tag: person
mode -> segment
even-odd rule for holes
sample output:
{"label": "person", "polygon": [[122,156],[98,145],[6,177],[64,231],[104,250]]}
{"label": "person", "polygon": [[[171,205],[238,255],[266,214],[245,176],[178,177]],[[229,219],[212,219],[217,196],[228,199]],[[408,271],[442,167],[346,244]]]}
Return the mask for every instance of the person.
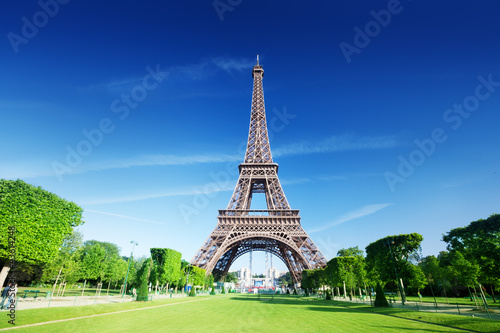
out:
{"label": "person", "polygon": [[18,288],[17,287],[17,282],[16,284],[12,284],[11,288],[9,289],[8,296],[8,302],[7,306],[4,307],[7,308],[16,301],[14,301],[14,300],[16,296]]}
{"label": "person", "polygon": [[7,299],[9,288],[10,290],[11,285],[7,285],[3,290],[1,293],[2,300],[0,304],[0,310],[6,309],[7,307],[8,306],[4,306],[5,300]]}
{"label": "person", "polygon": [[133,288],[132,293],[134,298],[135,297],[137,296],[136,289],[137,288]]}

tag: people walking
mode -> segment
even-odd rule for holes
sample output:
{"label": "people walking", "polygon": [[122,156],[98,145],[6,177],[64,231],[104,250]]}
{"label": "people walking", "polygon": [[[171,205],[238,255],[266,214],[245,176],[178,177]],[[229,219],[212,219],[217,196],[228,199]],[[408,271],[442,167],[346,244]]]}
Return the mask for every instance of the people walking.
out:
{"label": "people walking", "polygon": [[5,307],[6,310],[12,304],[14,304],[12,307],[15,307],[15,299],[18,290],[17,283],[13,284],[11,284],[11,286],[8,292],[8,301],[6,306]]}
{"label": "people walking", "polygon": [[4,306],[5,300],[7,299],[8,293],[10,289],[11,285],[7,285],[3,290],[1,293],[2,300],[0,304],[0,310],[2,310],[7,308],[7,306]]}

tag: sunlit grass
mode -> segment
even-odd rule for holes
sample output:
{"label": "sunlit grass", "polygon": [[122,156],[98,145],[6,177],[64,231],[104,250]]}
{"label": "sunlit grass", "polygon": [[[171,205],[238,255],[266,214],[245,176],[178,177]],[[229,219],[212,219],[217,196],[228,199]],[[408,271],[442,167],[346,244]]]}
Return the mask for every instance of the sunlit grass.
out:
{"label": "sunlit grass", "polygon": [[[459,332],[453,326],[483,332],[500,332],[500,323],[484,319],[410,311],[397,309],[376,309],[367,305],[323,300],[312,298],[278,297],[250,295],[222,295],[218,296],[157,300],[147,303],[127,303],[72,307],[25,310],[16,312],[16,325],[23,325],[127,310],[131,311],[23,328],[15,331],[44,332],[131,332],[139,331],[154,332],[311,332],[394,332],[408,331]],[[9,327],[6,321],[0,323],[0,327]],[[430,323],[434,323],[447,326],[438,326]]]}

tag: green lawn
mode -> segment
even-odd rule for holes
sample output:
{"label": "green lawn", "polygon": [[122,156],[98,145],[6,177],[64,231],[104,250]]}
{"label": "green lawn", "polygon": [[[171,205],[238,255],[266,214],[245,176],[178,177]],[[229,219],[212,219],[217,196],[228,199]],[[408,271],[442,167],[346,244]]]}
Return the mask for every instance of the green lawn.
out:
{"label": "green lawn", "polygon": [[[445,326],[441,326],[419,321],[418,317],[426,317],[422,320],[430,322],[434,321],[443,325],[451,325],[481,332],[500,332],[500,322],[475,318],[446,315],[425,314],[397,309],[375,309],[366,305],[327,301],[311,298],[276,297],[249,295],[222,295],[218,296],[159,300],[150,303],[130,303],[108,304],[78,307],[49,308],[19,311],[16,314],[16,326],[48,321],[121,311],[129,311],[88,318],[79,319],[17,329],[15,332],[196,332],[400,332],[404,331],[423,332],[460,332],[460,330]],[[10,327],[4,318],[0,323],[0,328]]]}

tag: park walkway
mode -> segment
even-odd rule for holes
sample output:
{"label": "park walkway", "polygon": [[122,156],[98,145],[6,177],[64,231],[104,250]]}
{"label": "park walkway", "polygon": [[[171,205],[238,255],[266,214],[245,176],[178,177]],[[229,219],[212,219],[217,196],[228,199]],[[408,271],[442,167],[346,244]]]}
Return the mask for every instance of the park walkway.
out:
{"label": "park walkway", "polygon": [[[74,306],[79,306],[99,304],[121,303],[133,301],[133,297],[128,295],[123,297],[119,296],[107,296],[76,296],[54,297],[51,299],[37,299],[29,298],[25,299],[19,298],[16,306],[16,310],[22,310],[40,308]],[[171,298],[186,297],[186,294],[180,293],[175,294],[159,295],[153,295],[153,300]]]}
{"label": "park walkway", "polygon": [[[477,309],[474,305],[452,304],[438,303],[437,308],[434,303],[424,302],[406,302],[404,306],[400,301],[390,302],[391,307],[417,311],[434,312],[466,316],[484,318],[488,319],[489,318],[496,320],[500,320],[500,310],[489,309],[489,316],[485,309]],[[348,298],[338,297],[334,297],[334,300],[356,303],[371,304],[369,299],[362,300],[358,298],[353,298],[351,302]]]}

